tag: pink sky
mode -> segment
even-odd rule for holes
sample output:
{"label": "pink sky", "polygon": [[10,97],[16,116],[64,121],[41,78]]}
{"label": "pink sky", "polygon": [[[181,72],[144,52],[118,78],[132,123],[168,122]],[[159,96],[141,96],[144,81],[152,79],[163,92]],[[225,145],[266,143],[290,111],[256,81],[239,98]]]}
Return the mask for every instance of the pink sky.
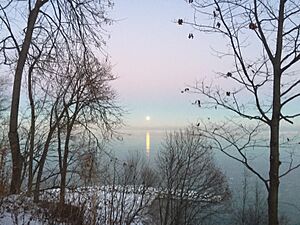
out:
{"label": "pink sky", "polygon": [[[218,70],[211,65],[216,64],[221,68],[220,60],[214,56],[211,47],[218,42],[215,40],[208,42],[211,36],[198,33],[188,26],[179,26],[175,22],[178,18],[189,19],[193,18],[193,12],[187,3],[182,0],[167,0],[163,1],[159,0],[148,1],[144,0],[116,0],[113,12],[113,18],[121,19],[109,28],[111,37],[108,41],[107,49],[110,54],[114,72],[119,78],[114,85],[119,94],[121,102],[128,109],[129,113],[125,118],[125,122],[131,126],[151,126],[155,127],[160,126],[184,126],[196,121],[200,114],[205,116],[209,114],[208,112],[203,113],[191,104],[198,96],[184,95],[179,92],[188,84],[193,84],[197,79],[201,79],[205,77],[214,78],[214,70]],[[196,36],[193,40],[186,38],[191,31]],[[145,116],[151,116],[150,122],[145,120]]]}
{"label": "pink sky", "polygon": [[[125,117],[125,123],[133,127],[181,127],[215,115],[220,118],[224,112],[210,111],[195,107],[191,103],[196,100],[198,96],[180,93],[186,85],[193,85],[196,80],[215,80],[217,72],[230,70],[233,64],[229,58],[217,58],[214,50],[227,51],[226,43],[221,35],[200,33],[188,26],[180,26],[176,23],[177,19],[192,20],[193,12],[188,3],[183,0],[115,0],[115,6],[112,12],[112,17],[118,20],[109,30],[111,37],[108,41],[107,50],[110,55],[114,74],[120,78],[113,84],[119,95],[121,103],[129,113]],[[229,82],[222,80],[219,84],[224,88],[229,88]],[[188,33],[194,33],[194,39],[188,39]],[[256,56],[257,52],[254,47],[252,54]],[[152,120],[146,121],[146,116],[150,116]]]}

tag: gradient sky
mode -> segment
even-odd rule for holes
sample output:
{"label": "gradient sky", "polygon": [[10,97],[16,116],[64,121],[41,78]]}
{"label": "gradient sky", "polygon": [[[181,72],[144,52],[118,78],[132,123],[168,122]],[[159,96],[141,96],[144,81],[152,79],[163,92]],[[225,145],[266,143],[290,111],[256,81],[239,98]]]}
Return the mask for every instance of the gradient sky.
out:
{"label": "gradient sky", "polygon": [[[120,78],[113,84],[119,94],[120,100],[129,112],[125,117],[125,121],[130,127],[161,128],[181,127],[205,118],[210,117],[214,114],[218,117],[223,117],[222,112],[218,111],[210,111],[198,108],[191,104],[198,96],[185,95],[180,92],[188,84],[193,84],[197,80],[205,79],[210,80],[216,77],[215,72],[227,70],[231,67],[232,63],[216,57],[212,49],[222,50],[225,46],[224,39],[215,35],[200,34],[187,26],[180,26],[175,23],[178,18],[193,19],[193,11],[184,0],[115,0],[115,6],[113,12],[113,18],[121,19],[109,29],[111,37],[108,41],[107,50],[110,54],[114,73]],[[124,145],[127,150],[135,150],[144,145],[147,150],[147,134],[141,132],[137,135],[125,136],[125,142],[118,142],[113,147],[124,152]],[[239,164],[229,160],[223,160],[222,165],[228,173],[237,179],[236,173],[242,171]],[[151,147],[150,155],[154,156],[161,140],[162,135],[156,131],[151,131]],[[289,194],[295,186],[291,181],[292,187],[282,185],[280,189],[289,188]],[[192,41],[186,37],[191,31],[195,37]],[[293,195],[284,197],[293,202]],[[146,116],[150,116],[152,120],[146,121]]]}
{"label": "gradient sky", "polygon": [[[112,84],[119,94],[119,100],[128,112],[125,116],[125,123],[131,127],[145,127],[149,128],[166,127],[181,127],[205,118],[215,115],[220,118],[222,111],[209,111],[202,108],[198,108],[192,104],[198,97],[194,95],[182,94],[181,91],[188,85],[193,85],[197,79],[209,81],[216,78],[216,72],[227,71],[232,67],[232,63],[226,59],[217,57],[214,50],[226,51],[226,44],[223,37],[215,34],[210,35],[197,32],[191,26],[179,26],[176,22],[178,18],[191,21],[193,17],[193,11],[189,4],[182,0],[115,0],[115,6],[112,12],[112,17],[118,21],[108,28],[111,37],[107,42],[107,50],[110,55],[114,74],[120,78]],[[194,39],[188,39],[188,33],[194,33]],[[146,116],[150,116],[152,120],[146,121]],[[222,81],[222,86],[228,85]]]}
{"label": "gradient sky", "polygon": [[[114,86],[119,94],[121,103],[129,111],[125,117],[125,121],[129,126],[138,127],[148,126],[153,127],[164,127],[183,126],[196,121],[200,114],[208,115],[191,104],[198,97],[185,94],[181,94],[181,92],[187,84],[192,84],[198,79],[208,76],[214,76],[212,65],[217,64],[221,67],[218,57],[213,56],[211,46],[213,43],[206,41],[212,36],[200,34],[194,31],[193,28],[186,26],[179,26],[175,22],[178,18],[191,19],[193,16],[193,12],[189,5],[182,0],[153,0],[149,1],[143,0],[116,0],[113,12],[113,17],[120,20],[108,29],[111,37],[108,41],[107,50],[111,56],[111,60],[113,65],[113,72],[119,77]],[[193,40],[186,38],[191,31],[196,35]],[[151,116],[150,122],[145,120],[145,116]]]}

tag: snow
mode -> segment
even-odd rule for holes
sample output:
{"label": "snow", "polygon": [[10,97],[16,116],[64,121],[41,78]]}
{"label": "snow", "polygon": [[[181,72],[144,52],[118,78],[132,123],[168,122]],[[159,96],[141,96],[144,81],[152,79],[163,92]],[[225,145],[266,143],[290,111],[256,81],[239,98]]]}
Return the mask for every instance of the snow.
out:
{"label": "snow", "polygon": [[[131,225],[143,225],[145,220],[147,222],[147,208],[155,198],[153,189],[140,186],[105,186],[99,187],[93,187],[77,188],[73,190],[67,189],[66,192],[66,203],[76,206],[83,210],[84,222],[88,224],[92,222],[96,222],[96,224],[109,224],[113,221],[117,221],[121,224],[127,224],[129,220]],[[33,203],[32,199],[21,195],[13,195],[2,199],[0,207],[0,224],[7,225],[41,225],[50,223],[47,214],[46,210],[41,208]],[[59,189],[51,189],[43,193],[40,200],[46,200],[49,202],[58,202],[60,191]],[[65,223],[56,221],[55,224],[61,225]]]}
{"label": "snow", "polygon": [[[86,224],[97,224],[101,225],[110,224],[143,225],[151,223],[149,215],[149,207],[156,198],[163,198],[169,193],[165,190],[157,189],[141,185],[137,186],[131,185],[124,186],[118,185],[100,186],[85,187],[70,189],[66,189],[65,198],[66,208],[70,207],[71,211],[74,207],[77,211],[76,220],[81,220]],[[60,225],[67,224],[64,220],[67,216],[71,217],[75,215],[69,215],[70,211],[59,208],[57,211],[56,204],[59,201],[60,189],[52,189],[44,191],[40,198],[41,202],[48,204],[48,208],[42,207],[33,203],[32,199],[23,195],[13,195],[0,199],[0,225],[34,225],[55,224]],[[176,199],[182,197],[195,201],[222,201],[220,196],[205,192],[201,194],[194,191],[187,191],[183,194],[175,190],[171,191],[172,198]],[[66,213],[63,219],[56,217],[57,213],[61,214]],[[52,206],[52,211],[48,210]],[[54,216],[50,213],[54,212]]]}
{"label": "snow", "polygon": [[3,225],[24,225],[22,224],[31,225],[40,225],[47,224],[46,220],[37,217],[37,213],[41,211],[35,204],[34,205],[31,198],[30,198],[19,195],[12,195],[1,199],[0,206],[0,224]]}

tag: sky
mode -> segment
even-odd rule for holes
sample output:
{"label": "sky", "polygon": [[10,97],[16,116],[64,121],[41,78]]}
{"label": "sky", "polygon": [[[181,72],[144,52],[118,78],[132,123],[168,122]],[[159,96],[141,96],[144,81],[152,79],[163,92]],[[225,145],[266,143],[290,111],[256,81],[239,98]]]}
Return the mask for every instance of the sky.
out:
{"label": "sky", "polygon": [[[212,48],[216,39],[209,40],[211,36],[195,32],[190,26],[179,26],[176,22],[178,18],[193,19],[193,12],[188,3],[182,0],[116,0],[112,15],[117,21],[109,28],[110,38],[107,42],[107,50],[110,55],[114,74],[119,77],[113,84],[119,96],[120,103],[127,110],[124,119],[128,127],[148,127],[152,128],[165,127],[182,127],[196,122],[199,117],[207,117],[210,113],[191,104],[198,98],[194,95],[180,93],[187,85],[193,85],[195,81],[207,77],[211,79],[215,76],[213,64],[223,67],[218,58],[213,55]],[[188,39],[188,33],[194,33],[194,39]],[[151,120],[145,120],[148,115]]]}
{"label": "sky", "polygon": [[[107,41],[107,48],[113,68],[113,73],[119,78],[112,84],[119,96],[119,102],[126,111],[124,119],[127,128],[173,128],[184,127],[192,123],[196,124],[198,120],[214,117],[220,119],[226,112],[219,110],[209,110],[191,104],[200,97],[194,94],[180,93],[188,85],[194,85],[196,81],[204,80],[208,83],[217,79],[217,72],[226,72],[233,68],[233,62],[228,58],[221,58],[216,56],[216,50],[224,52],[228,51],[225,39],[221,35],[200,33],[188,25],[180,26],[176,21],[180,18],[186,21],[193,21],[194,11],[186,1],[182,0],[115,0],[115,5],[110,15],[116,22],[107,29],[110,37]],[[260,49],[256,44],[248,54],[255,56]],[[228,81],[218,82],[224,90],[229,87]],[[297,104],[291,104],[289,109],[295,108],[298,112]],[[194,39],[188,39],[189,33],[193,33]],[[202,22],[208,18],[198,18]],[[246,33],[250,37],[255,33]],[[151,118],[146,120],[146,116]]]}

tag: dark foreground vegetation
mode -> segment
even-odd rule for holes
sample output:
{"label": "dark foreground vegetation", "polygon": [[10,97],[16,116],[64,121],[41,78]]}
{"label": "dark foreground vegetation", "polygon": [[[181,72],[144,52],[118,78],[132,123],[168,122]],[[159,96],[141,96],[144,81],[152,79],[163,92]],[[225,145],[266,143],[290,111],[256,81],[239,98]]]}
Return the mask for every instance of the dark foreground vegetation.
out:
{"label": "dark foreground vegetation", "polygon": [[[11,218],[14,224],[28,224],[32,221],[51,224],[147,224],[176,225],[224,223],[226,217],[238,224],[263,224],[276,225],[287,223],[278,213],[280,179],[299,167],[293,160],[293,153],[287,163],[282,160],[279,149],[283,146],[287,148],[299,144],[296,138],[280,139],[282,124],[293,125],[296,118],[300,116],[299,111],[288,106],[299,102],[299,90],[300,82],[296,65],[300,61],[299,17],[299,2],[282,0],[269,3],[258,0],[188,0],[195,12],[195,21],[178,20],[178,25],[191,25],[197,30],[208,33],[219,33],[227,40],[228,52],[218,53],[220,57],[229,56],[233,63],[233,70],[219,72],[220,77],[232,81],[230,88],[225,90],[219,85],[201,83],[185,88],[183,92],[191,92],[200,96],[195,102],[196,107],[212,109],[224,109],[239,117],[221,122],[200,122],[194,127],[168,134],[155,164],[155,169],[144,163],[139,156],[131,156],[126,160],[119,160],[106,150],[105,145],[112,139],[117,137],[122,123],[123,110],[117,103],[116,93],[111,87],[111,82],[117,78],[112,74],[110,65],[104,49],[107,34],[103,28],[113,22],[107,15],[114,4],[109,0],[31,0],[27,1],[3,0],[0,4],[0,70],[1,74],[0,87],[0,186],[2,219]],[[231,196],[225,175],[215,165],[212,155],[214,148],[219,150],[242,164],[263,184],[268,198],[259,195],[259,190],[256,186],[253,197],[249,198],[249,185],[245,180],[242,192],[242,201],[234,207],[229,207]],[[269,151],[268,174],[264,176],[250,161],[248,151],[263,146]],[[261,48],[257,52],[249,51],[253,46]],[[209,18],[199,21],[197,19],[200,14]],[[260,138],[263,131],[269,135],[266,139]]]}

